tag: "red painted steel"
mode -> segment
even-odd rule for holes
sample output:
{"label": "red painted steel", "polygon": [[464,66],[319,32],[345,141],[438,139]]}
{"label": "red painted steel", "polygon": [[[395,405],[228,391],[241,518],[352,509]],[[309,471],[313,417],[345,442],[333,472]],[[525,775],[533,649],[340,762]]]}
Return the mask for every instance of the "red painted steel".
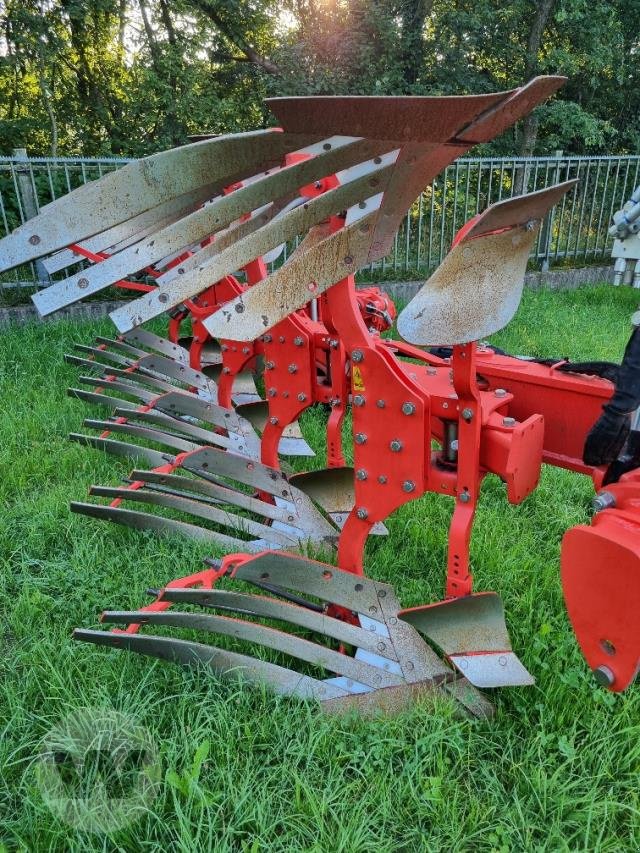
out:
{"label": "red painted steel", "polygon": [[561,575],[566,607],[584,657],[600,683],[615,692],[620,692],[630,685],[640,669],[640,516],[640,471],[636,470],[624,476],[619,483],[608,486],[606,490],[611,500],[611,507],[597,513],[589,525],[579,525],[567,531],[563,538],[561,556]]}

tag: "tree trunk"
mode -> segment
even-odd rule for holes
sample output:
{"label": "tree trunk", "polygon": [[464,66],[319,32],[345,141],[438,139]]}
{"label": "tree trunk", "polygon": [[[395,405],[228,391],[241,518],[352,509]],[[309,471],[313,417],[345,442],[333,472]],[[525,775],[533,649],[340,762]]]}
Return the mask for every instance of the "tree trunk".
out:
{"label": "tree trunk", "polygon": [[118,13],[118,51],[121,62],[124,55],[124,42],[126,22],[126,18],[127,0],[119,0]]}
{"label": "tree trunk", "polygon": [[160,0],[160,16],[164,27],[166,31],[169,44],[167,68],[166,74],[170,96],[165,122],[166,129],[174,145],[179,144],[182,140],[178,118],[178,105],[177,101],[179,84],[177,69],[178,63],[182,64],[182,57],[179,47],[178,39],[167,0]]}
{"label": "tree trunk", "polygon": [[423,33],[426,20],[430,15],[433,7],[433,0],[404,0],[401,12],[402,24],[402,69],[405,82],[410,87],[416,83],[424,64],[424,42]]}
{"label": "tree trunk", "polygon": [[[538,57],[544,32],[553,9],[559,0],[541,0],[535,3],[535,12],[528,38],[525,65],[525,83],[539,72],[539,61]],[[523,130],[519,148],[519,156],[528,157],[533,155],[537,141],[539,121],[535,115],[529,114],[523,122]]]}
{"label": "tree trunk", "polygon": [[58,142],[58,127],[51,93],[49,90],[46,79],[46,67],[42,44],[40,41],[38,44],[38,81],[41,94],[49,119],[51,127],[51,156],[54,160],[57,156]]}
{"label": "tree trunk", "polygon": [[150,22],[146,6],[144,0],[138,0],[138,4],[148,44],[154,71],[158,77],[162,76],[161,58],[159,48],[152,28]]}
{"label": "tree trunk", "polygon": [[281,75],[281,70],[278,65],[259,53],[247,40],[243,34],[229,25],[213,6],[210,0],[189,0],[189,5],[197,9],[213,23],[225,40],[238,50],[243,55],[232,57],[238,61],[250,62],[261,68],[267,73],[273,75]]}

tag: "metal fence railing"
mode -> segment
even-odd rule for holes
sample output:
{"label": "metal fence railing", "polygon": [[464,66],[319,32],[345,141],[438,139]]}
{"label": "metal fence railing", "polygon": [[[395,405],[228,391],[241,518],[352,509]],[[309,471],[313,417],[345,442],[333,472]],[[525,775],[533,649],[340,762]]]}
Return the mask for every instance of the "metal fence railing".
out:
{"label": "metal fence railing", "polygon": [[[614,212],[622,206],[638,182],[640,174],[640,156],[596,157],[558,156],[538,158],[465,158],[448,167],[417,199],[400,227],[391,255],[370,267],[370,273],[401,278],[427,274],[438,265],[446,253],[457,230],[471,217],[491,203],[524,192],[531,192],[562,181],[577,178],[580,183],[551,212],[542,227],[531,255],[532,266],[545,269],[552,265],[577,266],[608,258],[612,244],[607,232]],[[49,158],[28,158],[21,152],[14,152],[14,156],[0,158],[0,238],[37,213],[42,206],[77,187],[125,164],[127,159]],[[2,276],[5,284],[44,285],[50,283],[41,265],[33,264]]]}

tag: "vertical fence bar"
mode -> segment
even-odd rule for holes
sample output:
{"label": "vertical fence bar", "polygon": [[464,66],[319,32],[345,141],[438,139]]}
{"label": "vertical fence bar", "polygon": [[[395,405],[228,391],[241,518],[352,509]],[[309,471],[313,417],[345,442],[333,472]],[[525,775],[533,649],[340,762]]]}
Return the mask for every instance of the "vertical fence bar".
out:
{"label": "vertical fence bar", "polygon": [[622,207],[626,200],[626,190],[631,166],[631,162],[628,158],[626,162],[626,167],[624,180],[623,185],[621,189],[619,201],[619,207]]}
{"label": "vertical fence bar", "polygon": [[591,206],[589,213],[589,226],[587,232],[587,237],[585,245],[585,260],[588,256],[590,251],[589,246],[591,234],[593,227],[594,215],[596,207],[601,169],[602,161],[598,159],[594,184],[594,190],[592,194]]}
{"label": "vertical fence bar", "polygon": [[411,229],[411,207],[407,213],[406,220],[405,247],[405,253],[404,268],[405,272],[409,270],[410,251]]}
{"label": "vertical fence bar", "polygon": [[613,188],[611,192],[611,202],[609,208],[607,219],[605,220],[603,232],[603,243],[602,250],[603,254],[606,247],[608,236],[608,228],[612,221],[614,211],[621,164],[621,159],[617,158],[615,177],[613,183]]}
{"label": "vertical fence bar", "polygon": [[[568,257],[572,231],[574,223],[576,203],[579,193],[579,183],[571,192],[572,197],[571,210],[569,216],[569,223],[564,250],[563,257]],[[579,181],[581,162],[579,158],[576,161],[576,177]],[[567,172],[567,177],[569,177],[569,169]]]}
{"label": "vertical fence bar", "polygon": [[[598,253],[598,247],[600,236],[607,192],[611,167],[611,159],[608,159],[604,183],[604,187],[602,193],[602,197],[600,205],[600,209],[596,231],[593,253],[595,258]],[[605,245],[606,243],[606,237],[605,239]]]}
{"label": "vertical fence bar", "polygon": [[581,234],[583,225],[585,205],[591,165],[591,160],[587,160],[587,166],[585,172],[584,182],[581,182],[581,193],[582,195],[580,207],[580,212],[578,226],[576,234],[576,242],[574,247],[573,256],[574,260],[577,257]]}
{"label": "vertical fence bar", "polygon": [[445,233],[446,213],[447,183],[449,167],[446,167],[443,175],[442,182],[441,205],[440,241],[439,248],[439,252],[437,262],[441,262],[445,252]]}
{"label": "vertical fence bar", "polygon": [[[556,225],[557,235],[555,242],[554,260],[558,260],[560,246],[561,242],[563,221],[564,217],[567,197],[565,193],[562,199]],[[557,176],[558,174],[558,179],[563,166],[565,169],[564,181],[568,180],[568,174],[569,170],[568,161],[558,165]]]}
{"label": "vertical fence bar", "polygon": [[417,233],[417,241],[416,264],[416,270],[420,270],[422,235],[423,202],[424,194],[422,191],[418,200],[418,210]]}
{"label": "vertical fence bar", "polygon": [[466,222],[469,217],[468,205],[469,205],[470,180],[471,174],[471,165],[468,161],[466,164],[465,162],[466,170],[465,197],[464,208],[464,222]]}
{"label": "vertical fence bar", "polygon": [[[542,226],[539,231],[538,240],[538,256],[542,258],[542,271],[546,272],[549,268],[549,259],[550,247],[553,223],[553,208],[547,215],[544,220]],[[549,174],[550,164],[548,160],[545,165],[545,176],[544,185],[549,186]]]}
{"label": "vertical fence bar", "polygon": [[454,180],[454,189],[452,218],[451,241],[452,242],[454,237],[457,232],[457,221],[458,199],[459,175],[460,166],[458,162],[455,163]]}
{"label": "vertical fence bar", "polygon": [[431,193],[430,210],[429,232],[428,253],[428,259],[427,263],[428,271],[432,269],[433,232],[434,230],[433,225],[434,221],[435,199],[435,178],[431,184],[430,189]]}
{"label": "vertical fence bar", "polygon": [[505,161],[501,159],[500,165],[499,182],[498,197],[498,201],[502,200],[503,187],[504,171]]}
{"label": "vertical fence bar", "polygon": [[477,165],[478,171],[477,183],[476,196],[476,202],[475,213],[479,212],[480,208],[480,198],[481,188],[482,174],[483,166],[482,161],[478,161]]}

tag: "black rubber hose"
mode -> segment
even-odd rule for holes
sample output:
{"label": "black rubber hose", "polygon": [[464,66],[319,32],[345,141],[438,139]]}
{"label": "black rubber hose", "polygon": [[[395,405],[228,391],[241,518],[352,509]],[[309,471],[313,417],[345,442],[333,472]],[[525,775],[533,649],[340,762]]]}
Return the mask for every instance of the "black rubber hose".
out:
{"label": "black rubber hose", "polygon": [[629,436],[631,415],[640,405],[640,330],[636,327],[628,341],[622,361],[617,373],[614,395],[603,407],[603,412],[590,431],[586,439],[582,457],[586,464],[594,466],[613,463],[617,459]]}

